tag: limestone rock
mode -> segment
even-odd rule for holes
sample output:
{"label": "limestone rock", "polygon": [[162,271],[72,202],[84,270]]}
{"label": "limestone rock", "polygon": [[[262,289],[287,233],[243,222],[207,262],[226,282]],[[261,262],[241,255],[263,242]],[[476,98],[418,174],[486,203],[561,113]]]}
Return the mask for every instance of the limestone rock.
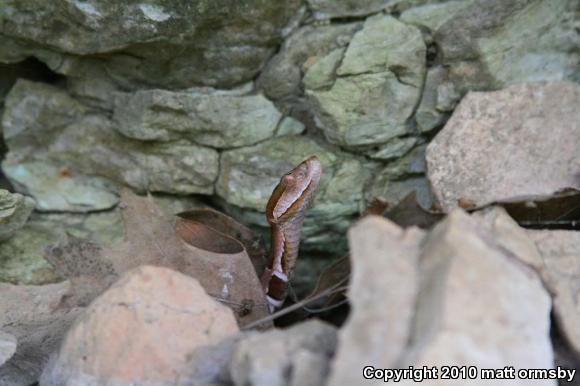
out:
{"label": "limestone rock", "polygon": [[282,32],[301,5],[297,0],[285,2],[265,2],[260,0],[236,1],[225,1],[216,6],[206,1],[199,2],[194,5],[172,1],[160,3],[120,3],[108,0],[100,0],[89,3],[60,0],[48,3],[36,0],[8,1],[0,18],[0,34],[13,46],[9,50],[13,61],[15,56],[41,56],[43,50],[60,56],[60,60],[52,64],[53,69],[72,77],[78,77],[87,72],[100,72],[108,75],[108,79],[126,87],[147,86],[171,88],[185,88],[197,85],[228,87],[251,80],[258,72],[280,41]]}
{"label": "limestone rock", "polygon": [[207,89],[193,89],[186,92],[175,92],[160,90],[144,90],[133,93],[119,93],[116,98],[114,118],[117,124],[116,129],[126,137],[146,141],[172,141],[183,139],[196,144],[218,148],[228,148],[252,145],[273,136],[281,117],[274,105],[260,94],[250,95],[247,90],[222,91]]}
{"label": "limestone rock", "polygon": [[449,112],[452,111],[459,99],[459,94],[456,92],[454,84],[447,80],[447,71],[441,67],[434,67],[428,70],[422,97],[419,106],[415,115],[416,122],[422,132],[429,132],[443,125],[449,117]]}
{"label": "limestone rock", "polygon": [[208,296],[195,279],[165,268],[148,266],[143,266],[123,275],[120,280],[93,302],[66,335],[56,359],[50,363],[43,373],[40,382],[41,386],[68,384],[105,385],[113,382],[117,385],[175,385],[176,377],[187,363],[188,355],[197,347],[214,344],[236,333],[238,329],[235,319],[231,311]]}
{"label": "limestone rock", "polygon": [[315,63],[334,50],[339,50],[347,45],[355,31],[360,28],[360,23],[349,23],[341,25],[321,26],[304,26],[296,31],[286,39],[278,54],[271,59],[260,74],[256,85],[270,98],[276,100],[282,100],[299,96],[302,92],[300,88],[303,74],[307,71],[310,65]]}
{"label": "limestone rock", "polygon": [[398,359],[405,350],[411,333],[416,297],[419,287],[419,273],[418,269],[420,246],[423,236],[422,232],[416,229],[405,231],[386,220],[375,216],[368,216],[362,220],[349,230],[349,242],[351,253],[352,273],[348,296],[351,301],[351,313],[347,322],[339,333],[339,348],[332,366],[332,372],[328,385],[352,385],[361,383],[361,372],[364,367],[371,364],[380,364],[383,368],[395,367]]}
{"label": "limestone rock", "polygon": [[11,193],[5,189],[0,189],[0,241],[3,241],[13,236],[13,234],[25,224],[34,208],[34,202],[29,198],[17,193]]}
{"label": "limestone rock", "polygon": [[387,142],[387,143],[380,147],[380,149],[370,155],[371,158],[386,161],[388,161],[399,158],[403,156],[409,152],[418,142],[418,138],[414,137],[407,137],[403,138],[395,138]]}
{"label": "limestone rock", "polygon": [[456,1],[452,0],[450,1],[444,1],[440,3],[426,4],[408,9],[401,14],[400,20],[407,23],[426,28],[430,31],[437,31],[440,27],[453,18],[458,11],[466,7],[470,6],[473,0],[462,0]]}
{"label": "limestone rock", "polygon": [[308,0],[308,3],[313,12],[315,17],[319,19],[326,19],[339,17],[358,16],[362,16],[378,12],[386,8],[389,4],[395,2],[392,0],[363,0],[359,1],[351,0]]}
{"label": "limestone rock", "polygon": [[[71,176],[69,183],[86,189],[86,177],[103,176],[113,181],[131,186],[136,190],[184,194],[213,192],[213,184],[218,172],[218,153],[213,149],[182,141],[169,144],[129,140],[117,133],[112,122],[107,116],[94,112],[90,112],[64,91],[53,86],[20,80],[11,91],[7,98],[3,122],[9,152],[2,165],[5,170],[12,171],[17,183],[19,168],[31,162],[40,162]],[[114,200],[109,189],[97,190],[104,185],[91,182],[88,196],[92,202],[83,201],[81,207],[109,207]],[[30,189],[36,182],[28,180],[22,189]],[[52,200],[53,204],[61,205],[63,200]],[[44,209],[56,209],[47,205]],[[34,172],[29,169],[24,175]]]}
{"label": "limestone rock", "polygon": [[450,71],[451,77],[457,84],[462,93],[470,89],[488,90],[500,88],[514,83],[545,80],[552,81],[568,79],[572,80],[578,78],[578,67],[580,38],[575,30],[574,23],[577,4],[576,0],[522,0],[507,2],[500,0],[474,0],[463,7],[451,18],[437,29],[434,38],[440,50],[441,61]]}
{"label": "limestone rock", "polygon": [[[418,29],[400,22],[391,16],[377,15],[366,19],[362,29],[355,33],[344,55],[344,59],[336,70],[334,83],[327,89],[306,89],[317,123],[323,130],[328,142],[349,148],[380,144],[409,132],[408,122],[419,100],[425,72],[425,44]],[[323,57],[322,61],[333,61]],[[326,75],[327,80],[333,78]],[[312,72],[317,68],[311,67]]]}
{"label": "limestone rock", "polygon": [[[549,196],[568,187],[580,188],[578,173],[580,169],[580,113],[577,107],[580,103],[580,86],[574,83],[562,82],[540,82],[513,86],[497,92],[483,93],[472,92],[464,98],[445,127],[427,147],[428,176],[435,194],[444,210],[448,211],[457,206],[460,199],[470,200],[478,207],[497,201],[520,200],[537,196]],[[550,134],[546,135],[546,128],[550,128]],[[538,157],[542,157],[542,162],[538,162]]]}
{"label": "limestone rock", "polygon": [[332,355],[336,347],[336,329],[332,326],[315,320],[300,324],[285,330],[272,330],[264,333],[251,335],[239,342],[235,351],[230,367],[231,375],[235,385],[272,386],[297,385],[322,386],[324,378],[327,373],[329,359]]}
{"label": "limestone rock", "polygon": [[3,169],[6,175],[20,192],[24,192],[34,198],[36,202],[36,210],[43,211],[84,212],[106,210],[116,206],[119,200],[114,186],[107,180],[99,177],[71,176],[66,168],[60,170],[52,165],[41,162],[28,162],[30,163],[6,164]]}
{"label": "limestone rock", "polygon": [[219,179],[216,183],[217,194],[229,203],[237,207],[255,211],[256,215],[246,217],[246,221],[265,226],[264,208],[274,188],[282,175],[311,155],[317,155],[322,164],[323,174],[313,208],[308,211],[303,230],[306,245],[319,243],[329,245],[339,242],[352,217],[359,212],[363,197],[363,186],[370,176],[374,166],[364,164],[358,159],[346,153],[333,151],[306,137],[297,136],[277,137],[254,146],[226,151],[221,154]]}

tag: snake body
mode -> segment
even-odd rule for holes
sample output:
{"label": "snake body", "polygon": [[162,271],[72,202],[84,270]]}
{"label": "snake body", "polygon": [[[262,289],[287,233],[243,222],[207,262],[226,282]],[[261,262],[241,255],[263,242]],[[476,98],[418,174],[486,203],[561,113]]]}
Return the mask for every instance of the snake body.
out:
{"label": "snake body", "polygon": [[315,193],[318,187],[322,171],[319,159],[315,156],[311,156],[282,177],[279,183],[274,190],[266,206],[266,215],[271,231],[271,245],[268,265],[261,278],[262,286],[266,294],[270,310],[274,310],[282,305],[287,293],[287,289],[298,255],[302,224],[307,210],[313,202]]}

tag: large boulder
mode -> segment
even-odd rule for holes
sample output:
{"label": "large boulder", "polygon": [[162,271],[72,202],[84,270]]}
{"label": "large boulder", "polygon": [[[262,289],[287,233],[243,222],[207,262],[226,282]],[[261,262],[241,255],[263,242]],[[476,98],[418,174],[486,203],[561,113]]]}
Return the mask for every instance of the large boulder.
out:
{"label": "large boulder", "polygon": [[[328,385],[334,386],[359,384],[365,365],[380,369],[431,366],[475,366],[479,368],[502,368],[508,364],[516,369],[531,368],[552,369],[554,359],[550,336],[550,297],[537,273],[493,237],[489,229],[457,208],[424,237],[419,231],[412,229],[403,230],[384,219],[369,216],[358,223],[349,232],[353,276],[349,294],[353,309],[346,324],[339,334],[339,346]],[[504,384],[528,385],[530,380],[515,378]],[[423,379],[425,384],[439,384],[440,379]],[[547,385],[555,385],[553,378],[537,381]],[[376,379],[370,384],[383,384],[383,379]]]}
{"label": "large boulder", "polygon": [[236,333],[238,329],[235,318],[231,310],[207,295],[197,280],[167,268],[143,266],[125,274],[110,288],[91,304],[68,332],[56,357],[43,372],[40,382],[43,386],[68,384],[105,385],[113,383],[117,385],[175,385],[176,378],[188,362],[188,355],[198,347],[214,344]]}
{"label": "large boulder", "polygon": [[568,82],[540,82],[512,86],[497,92],[471,92],[462,101],[445,127],[428,146],[426,152],[429,179],[442,208],[447,212],[458,206],[460,201],[469,202],[471,206],[483,206],[493,202],[521,200],[551,195],[567,188],[580,188],[580,151],[580,109],[580,85]]}

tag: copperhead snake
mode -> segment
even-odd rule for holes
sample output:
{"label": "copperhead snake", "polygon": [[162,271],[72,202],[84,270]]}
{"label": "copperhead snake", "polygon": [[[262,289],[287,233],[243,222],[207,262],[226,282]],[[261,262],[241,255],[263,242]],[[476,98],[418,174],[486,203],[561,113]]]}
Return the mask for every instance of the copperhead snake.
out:
{"label": "copperhead snake", "polygon": [[261,283],[271,312],[282,306],[287,295],[288,287],[298,256],[302,224],[307,210],[312,205],[322,172],[321,164],[317,156],[311,156],[282,177],[273,192],[266,206],[266,217],[270,226],[271,236],[271,245],[268,265],[261,277]]}

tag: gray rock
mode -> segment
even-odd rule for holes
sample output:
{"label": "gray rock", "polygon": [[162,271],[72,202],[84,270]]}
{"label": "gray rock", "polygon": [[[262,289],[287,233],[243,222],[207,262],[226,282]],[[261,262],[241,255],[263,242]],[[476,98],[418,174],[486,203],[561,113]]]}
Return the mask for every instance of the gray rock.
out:
{"label": "gray rock", "polygon": [[439,3],[427,4],[408,9],[401,14],[400,19],[403,22],[426,28],[430,31],[437,31],[440,27],[453,18],[458,11],[471,5],[474,0],[461,0],[457,1],[453,0]]}
{"label": "gray rock", "polygon": [[411,333],[414,310],[420,280],[418,267],[421,241],[424,236],[420,230],[414,228],[404,231],[389,221],[375,216],[368,216],[351,228],[348,233],[351,256],[352,272],[348,295],[351,302],[351,312],[346,323],[339,333],[339,347],[332,365],[332,373],[327,384],[335,386],[361,384],[362,369],[367,365],[380,364],[381,368],[396,367],[398,360],[406,348]]}
{"label": "gray rock", "polygon": [[[264,333],[250,335],[239,342],[235,351],[230,367],[231,375],[235,385],[272,386],[299,385],[311,385],[321,386],[327,369],[329,360],[336,348],[336,330],[333,326],[314,320],[302,323],[285,330],[272,330]],[[313,376],[309,380],[308,375]]]}
{"label": "gray rock", "polygon": [[469,89],[489,90],[520,82],[546,80],[578,79],[578,69],[580,38],[574,28],[575,13],[577,5],[576,0],[522,0],[507,2],[500,0],[476,0],[456,12],[452,18],[438,28],[434,36],[444,65],[450,69],[451,77],[458,86],[462,93]]}
{"label": "gray rock", "polygon": [[183,88],[199,85],[227,87],[251,80],[258,72],[280,41],[282,32],[302,4],[296,0],[280,3],[251,0],[242,2],[226,1],[217,6],[204,1],[194,4],[174,2],[154,3],[120,3],[108,0],[101,0],[89,3],[60,0],[49,3],[33,0],[8,3],[0,17],[0,33],[8,39],[18,42],[11,56],[35,54],[38,46],[63,56],[54,69],[69,76],[77,76],[83,71],[85,56],[91,66],[106,74],[117,83],[126,86],[146,85],[171,88]]}
{"label": "gray rock", "polygon": [[115,187],[107,180],[99,177],[71,176],[64,170],[60,170],[49,164],[42,162],[28,162],[30,163],[5,164],[3,168],[4,173],[18,190],[34,198],[36,202],[36,210],[43,211],[85,212],[105,210],[114,207],[119,202]]}
{"label": "gray rock", "polygon": [[185,92],[175,92],[160,90],[145,90],[132,93],[118,93],[115,103],[114,119],[117,124],[116,129],[126,137],[146,141],[173,141],[181,139],[201,145],[217,148],[228,148],[252,145],[273,136],[280,119],[281,115],[271,102],[259,94],[255,95],[248,94],[249,90],[245,89],[229,91],[207,89],[192,89]]}
{"label": "gray rock", "polygon": [[300,135],[305,129],[305,125],[301,122],[293,118],[289,117],[285,117],[281,120],[276,132],[276,136],[285,136]]}
{"label": "gray rock", "polygon": [[[428,176],[435,194],[444,210],[448,211],[457,206],[460,199],[468,200],[477,206],[481,206],[498,201],[520,200],[537,196],[549,196],[568,187],[580,187],[578,172],[580,165],[580,113],[577,107],[580,103],[580,86],[574,83],[562,82],[541,82],[513,86],[501,91],[486,93],[470,93],[462,101],[445,127],[427,147]],[[545,129],[550,127],[550,135],[546,135]],[[542,157],[542,162],[538,162],[538,157]]]}
{"label": "gray rock", "polygon": [[2,366],[6,361],[12,357],[16,350],[17,344],[16,338],[13,335],[0,331],[0,366]]}
{"label": "gray rock", "polygon": [[422,176],[409,177],[401,179],[395,179],[386,168],[377,173],[369,187],[365,193],[366,202],[370,203],[374,197],[378,197],[382,198],[392,205],[396,205],[410,194],[415,192],[418,204],[425,209],[430,209],[433,204],[433,198],[429,183],[426,177]]}
{"label": "gray rock", "polygon": [[406,154],[416,145],[419,140],[415,137],[406,137],[404,138],[395,138],[389,141],[385,144],[380,147],[380,149],[370,155],[370,158],[385,161],[387,161],[402,157]]}
{"label": "gray rock", "polygon": [[428,70],[423,92],[420,103],[415,115],[415,119],[418,126],[422,132],[429,132],[436,128],[440,127],[445,123],[449,116],[448,112],[451,111],[459,99],[459,95],[455,91],[454,84],[447,80],[447,71],[443,68],[439,66]]}
{"label": "gray rock", "polygon": [[356,16],[363,16],[378,12],[385,9],[389,4],[395,2],[392,0],[363,0],[359,1],[351,0],[308,0],[309,7],[314,13],[315,18],[320,19],[326,19],[339,17]]}
{"label": "gray rock", "polygon": [[335,75],[336,79],[329,89],[319,90],[305,90],[312,104],[313,112],[328,141],[347,148],[355,148],[367,145],[381,144],[393,138],[409,132],[408,122],[419,100],[425,72],[425,45],[418,28],[401,23],[391,16],[378,15],[367,18],[362,29],[355,34]]}
{"label": "gray rock", "polygon": [[328,88],[334,84],[336,77],[336,71],[340,64],[344,56],[346,49],[344,48],[337,48],[322,58],[311,65],[307,70],[304,76],[303,81],[304,86],[308,89],[313,90]]}
{"label": "gray rock", "polygon": [[[6,130],[6,140],[10,150],[2,166],[8,171],[23,163],[40,162],[71,174],[73,180],[78,176],[94,177],[101,176],[132,187],[137,190],[184,194],[213,192],[213,184],[218,174],[218,153],[213,149],[185,142],[163,143],[152,143],[129,140],[117,133],[112,122],[107,116],[88,111],[64,91],[52,86],[21,80],[14,86],[7,99],[3,123]],[[97,194],[93,189],[91,195],[107,204],[97,204],[106,207],[112,200],[109,188]],[[87,185],[81,181],[73,181],[74,184]],[[23,188],[30,189],[31,181]],[[82,206],[90,205],[85,201]]]}
{"label": "gray rock", "polygon": [[5,189],[0,189],[0,241],[4,241],[8,239],[19,229],[25,224],[34,208],[34,201],[28,197],[23,196],[17,193],[11,193]]}
{"label": "gray rock", "polygon": [[350,24],[326,26],[306,26],[299,29],[286,39],[279,53],[272,58],[260,74],[256,85],[270,98],[274,100],[286,99],[299,96],[302,92],[300,88],[303,74],[308,68],[308,62],[321,58],[336,49],[346,47],[355,31],[360,28],[361,23],[350,23]]}
{"label": "gray rock", "polygon": [[232,206],[252,211],[245,219],[249,222],[263,226],[267,225],[264,214],[265,205],[281,176],[303,160],[312,155],[317,155],[322,164],[323,174],[313,208],[308,211],[303,230],[306,245],[343,245],[343,234],[352,219],[362,207],[363,195],[363,187],[370,177],[375,166],[371,164],[364,164],[356,158],[343,152],[334,151],[306,137],[300,136],[277,137],[254,146],[225,151],[221,154],[219,178],[216,183],[216,193]]}

